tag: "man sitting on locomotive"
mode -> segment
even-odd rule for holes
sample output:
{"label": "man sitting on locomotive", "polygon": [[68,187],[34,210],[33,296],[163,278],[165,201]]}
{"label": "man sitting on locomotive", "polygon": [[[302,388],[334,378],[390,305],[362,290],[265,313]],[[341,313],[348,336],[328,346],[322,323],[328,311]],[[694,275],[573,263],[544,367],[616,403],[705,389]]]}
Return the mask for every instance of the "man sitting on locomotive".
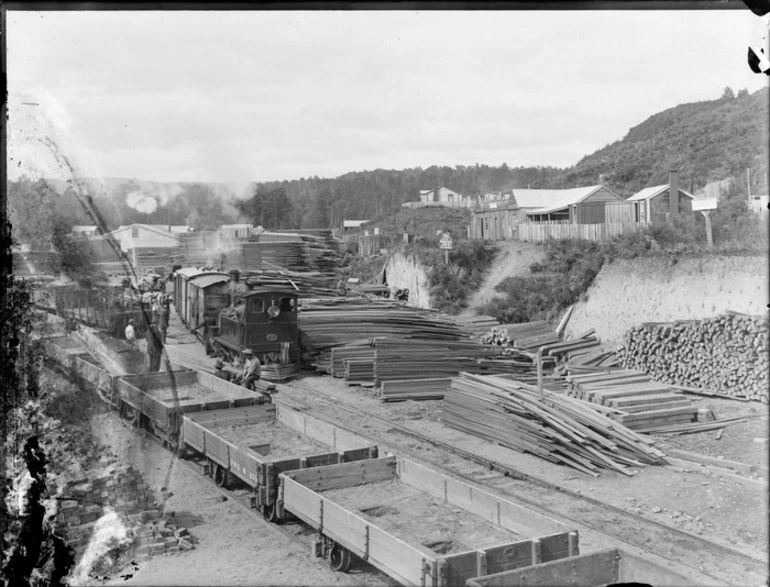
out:
{"label": "man sitting on locomotive", "polygon": [[231,371],[224,368],[224,364],[221,358],[216,360],[215,366],[215,370],[214,375],[219,378],[221,378],[229,382],[236,378],[236,374]]}
{"label": "man sitting on locomotive", "polygon": [[246,362],[245,361],[243,372],[241,378],[241,384],[242,386],[253,390],[253,383],[261,378],[261,363],[257,357],[253,355],[251,349],[244,349],[242,353]]}

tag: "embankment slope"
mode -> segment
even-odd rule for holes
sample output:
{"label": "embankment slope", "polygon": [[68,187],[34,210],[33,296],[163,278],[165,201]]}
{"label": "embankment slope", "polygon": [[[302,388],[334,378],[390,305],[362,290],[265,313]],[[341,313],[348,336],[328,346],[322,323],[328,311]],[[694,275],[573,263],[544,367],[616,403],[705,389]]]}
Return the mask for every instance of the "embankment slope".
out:
{"label": "embankment slope", "polygon": [[584,300],[577,303],[567,329],[567,335],[574,336],[593,327],[603,341],[612,344],[620,344],[626,331],[641,322],[671,321],[681,319],[701,319],[723,313],[727,310],[759,315],[766,314],[769,299],[768,280],[768,258],[764,256],[722,256],[676,257],[661,256],[636,259],[617,260],[604,266],[587,292]]}

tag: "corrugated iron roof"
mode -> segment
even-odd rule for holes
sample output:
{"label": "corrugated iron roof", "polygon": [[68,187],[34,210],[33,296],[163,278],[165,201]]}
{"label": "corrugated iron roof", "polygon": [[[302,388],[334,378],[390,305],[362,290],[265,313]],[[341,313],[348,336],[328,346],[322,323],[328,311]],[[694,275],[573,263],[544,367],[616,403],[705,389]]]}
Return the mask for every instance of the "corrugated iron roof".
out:
{"label": "corrugated iron roof", "polygon": [[578,203],[591,195],[603,187],[602,185],[595,185],[593,186],[565,189],[514,189],[513,194],[520,208],[553,208],[557,209]]}
{"label": "corrugated iron roof", "polygon": [[198,287],[205,288],[215,284],[223,283],[229,281],[229,276],[220,272],[215,274],[204,274],[190,279],[190,283],[195,285]]}
{"label": "corrugated iron roof", "polygon": [[206,272],[194,267],[188,267],[182,268],[177,270],[175,274],[190,278],[195,276],[204,274],[209,272]]}
{"label": "corrugated iron roof", "polygon": [[[637,201],[650,199],[669,189],[670,184],[663,185],[645,188],[628,198],[629,201]],[[691,198],[695,197],[688,192],[680,188],[679,193]]]}

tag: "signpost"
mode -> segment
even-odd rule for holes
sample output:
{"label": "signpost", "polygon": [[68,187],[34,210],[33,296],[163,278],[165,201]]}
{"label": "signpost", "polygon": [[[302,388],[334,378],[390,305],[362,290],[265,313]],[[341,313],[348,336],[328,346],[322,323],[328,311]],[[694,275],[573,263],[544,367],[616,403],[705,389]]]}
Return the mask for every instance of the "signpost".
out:
{"label": "signpost", "polygon": [[440,249],[445,251],[445,264],[448,264],[448,255],[449,251],[453,249],[453,244],[451,235],[445,232],[441,234],[440,243]]}
{"label": "signpost", "polygon": [[713,247],[712,227],[710,217],[711,211],[717,208],[717,197],[712,198],[692,199],[692,211],[699,211],[703,214],[706,223],[707,243],[709,247]]}

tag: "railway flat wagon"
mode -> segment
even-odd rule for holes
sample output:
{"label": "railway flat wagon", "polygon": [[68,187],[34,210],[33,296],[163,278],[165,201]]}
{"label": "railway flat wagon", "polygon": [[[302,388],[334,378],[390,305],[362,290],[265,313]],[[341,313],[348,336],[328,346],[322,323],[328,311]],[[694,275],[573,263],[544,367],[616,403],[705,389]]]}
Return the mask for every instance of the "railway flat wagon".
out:
{"label": "railway flat wagon", "polygon": [[88,350],[82,342],[72,336],[47,336],[43,338],[43,345],[47,356],[51,358],[69,373],[74,373],[76,365],[76,358],[80,356],[84,356],[88,355]]}
{"label": "railway flat wagon", "polygon": [[345,571],[354,555],[378,568],[404,585],[435,586],[464,585],[470,578],[578,555],[578,533],[561,523],[491,493],[407,459],[389,456],[377,459],[287,472],[281,475],[278,500],[284,509],[317,529],[319,534],[315,554],[326,557],[332,568]]}
{"label": "railway flat wagon", "polygon": [[183,419],[181,443],[184,448],[191,448],[207,460],[208,469],[218,486],[229,486],[233,476],[253,489],[252,505],[261,511],[266,520],[280,522],[283,513],[276,498],[280,474],[288,471],[377,458],[377,447],[361,437],[288,407],[263,404],[248,407],[186,414]]}
{"label": "railway flat wagon", "polygon": [[207,373],[190,369],[179,370],[141,375],[122,376],[117,380],[110,403],[118,406],[122,416],[131,420],[138,426],[149,430],[172,448],[179,449],[179,437],[182,427],[183,416],[190,413],[250,406],[265,402],[268,398],[261,393],[256,393]]}
{"label": "railway flat wagon", "polygon": [[659,587],[673,587],[692,584],[691,580],[671,570],[616,548],[609,548],[560,560],[545,563],[532,566],[474,578],[466,582],[467,587],[526,587],[534,585],[542,585],[552,587],[603,587],[619,583],[628,584],[647,584]]}

